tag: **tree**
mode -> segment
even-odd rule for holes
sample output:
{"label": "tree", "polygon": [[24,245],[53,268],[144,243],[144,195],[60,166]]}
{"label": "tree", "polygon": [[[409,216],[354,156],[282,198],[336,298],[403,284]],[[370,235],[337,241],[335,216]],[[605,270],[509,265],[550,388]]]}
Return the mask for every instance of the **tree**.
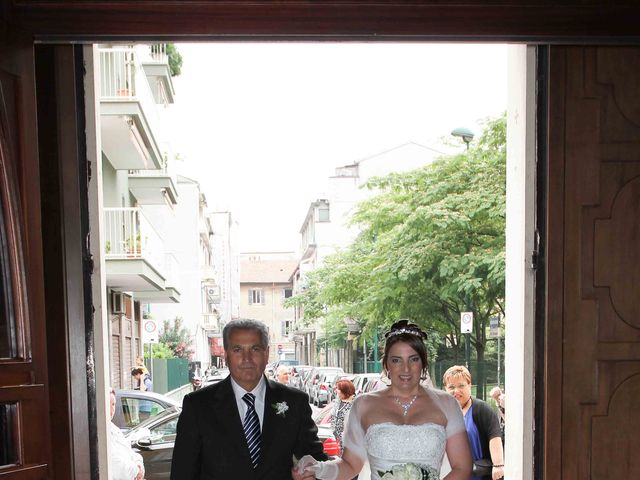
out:
{"label": "tree", "polygon": [[159,342],[167,345],[173,353],[173,356],[179,358],[188,358],[189,354],[193,352],[190,346],[191,342],[189,330],[183,326],[183,321],[181,317],[176,317],[172,320],[164,320],[163,325],[163,330],[159,337]]}
{"label": "tree", "polygon": [[[151,358],[156,359],[167,359],[174,358],[174,352],[167,344],[160,342],[152,344],[152,354]],[[145,355],[145,358],[149,358],[148,351]]]}
{"label": "tree", "polygon": [[460,311],[474,311],[474,325],[471,343],[476,352],[479,368],[473,377],[479,386],[479,395],[483,396],[484,374],[482,367],[489,317],[498,312],[503,313],[505,253],[506,160],[506,120],[504,116],[487,121],[485,129],[477,143],[464,153],[444,157],[425,167],[408,173],[396,173],[370,180],[367,187],[379,191],[377,195],[359,205],[353,217],[361,232],[357,239],[347,248],[326,259],[324,266],[309,275],[309,290],[291,300],[305,308],[305,317],[356,319],[363,325],[363,335],[374,335],[380,325],[387,326],[399,318],[410,318],[431,333],[430,337],[440,342],[445,338],[452,347],[456,361],[461,360]]}
{"label": "tree", "polygon": [[166,44],[166,51],[168,56],[168,60],[171,77],[181,75],[181,68],[183,60],[181,55],[174,44]]}

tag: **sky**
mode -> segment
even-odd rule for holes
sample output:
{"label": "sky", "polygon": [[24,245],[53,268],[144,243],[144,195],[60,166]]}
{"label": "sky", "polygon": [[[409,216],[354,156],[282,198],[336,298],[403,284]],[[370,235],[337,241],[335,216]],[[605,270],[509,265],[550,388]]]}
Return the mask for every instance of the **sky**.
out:
{"label": "sky", "polygon": [[507,109],[507,45],[396,43],[203,43],[198,44],[176,44],[184,62],[181,74],[173,79],[176,95],[174,105],[170,106],[171,148],[182,159],[177,164],[178,172],[199,182],[211,210],[230,210],[239,225],[239,251],[297,251],[300,240],[299,231],[311,202],[325,196],[328,178],[335,168],[412,141],[441,151],[443,138],[454,142],[449,132],[458,127],[467,127],[479,135],[483,119],[496,116]]}

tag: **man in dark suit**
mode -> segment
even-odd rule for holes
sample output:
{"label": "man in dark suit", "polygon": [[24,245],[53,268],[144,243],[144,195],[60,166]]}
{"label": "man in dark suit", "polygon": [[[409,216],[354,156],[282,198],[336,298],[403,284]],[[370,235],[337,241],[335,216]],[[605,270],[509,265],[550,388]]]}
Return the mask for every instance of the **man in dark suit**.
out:
{"label": "man in dark suit", "polygon": [[327,459],[317,435],[317,428],[312,419],[307,395],[299,391],[266,379],[264,372],[269,356],[268,333],[264,324],[253,320],[236,320],[228,323],[222,331],[226,362],[231,374],[225,380],[187,395],[183,401],[183,409],[179,418],[172,462],[171,480],[279,480],[292,478],[293,454],[298,458],[308,454],[319,460]]}

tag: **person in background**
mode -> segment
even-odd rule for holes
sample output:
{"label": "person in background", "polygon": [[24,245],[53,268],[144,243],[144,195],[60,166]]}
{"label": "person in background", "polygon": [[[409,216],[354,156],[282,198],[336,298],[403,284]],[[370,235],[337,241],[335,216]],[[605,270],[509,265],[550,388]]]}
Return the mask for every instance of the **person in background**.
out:
{"label": "person in background", "polygon": [[337,395],[337,400],[334,404],[331,419],[331,425],[334,436],[338,442],[340,447],[340,456],[342,453],[343,448],[342,443],[342,436],[344,429],[344,425],[346,417],[351,408],[353,400],[355,396],[355,387],[351,381],[347,379],[337,381],[335,388]]}
{"label": "person in background", "polygon": [[500,425],[502,433],[502,440],[504,446],[505,434],[505,395],[499,386],[495,386],[497,387],[492,388],[489,394],[491,398],[495,401],[500,417]]}
{"label": "person in background", "polygon": [[144,357],[140,355],[136,357],[136,368],[141,368],[143,371],[144,375],[148,375],[150,378],[151,376],[144,362]]}
{"label": "person in background", "polygon": [[[121,430],[112,422],[110,422],[110,453],[109,460],[112,480],[143,480],[145,473],[143,458],[140,454],[133,451],[130,443],[124,436]],[[110,388],[110,418],[112,419],[115,413],[116,399],[115,389]]]}
{"label": "person in background", "polygon": [[485,466],[486,473],[480,473],[474,466],[474,474],[470,479],[475,480],[497,480],[504,477],[504,460],[502,439],[499,419],[497,414],[488,404],[481,400],[471,396],[471,374],[465,366],[452,366],[443,374],[443,384],[445,388],[458,402],[462,411],[473,458],[474,464],[480,464],[479,460],[490,460],[492,466]]}
{"label": "person in background", "polygon": [[[133,367],[131,374],[134,379],[134,389],[142,391],[153,391],[152,382],[149,375],[145,375],[141,367]],[[138,413],[140,421],[144,421],[151,416],[152,405],[150,400],[139,400]]]}
{"label": "person in background", "polygon": [[276,381],[287,386],[289,382],[290,370],[290,368],[289,367],[284,365],[280,365],[277,370],[276,373]]}
{"label": "person in background", "polygon": [[147,374],[145,374],[143,369],[139,367],[133,367],[131,374],[135,380],[134,389],[144,391],[153,391],[151,377]]}

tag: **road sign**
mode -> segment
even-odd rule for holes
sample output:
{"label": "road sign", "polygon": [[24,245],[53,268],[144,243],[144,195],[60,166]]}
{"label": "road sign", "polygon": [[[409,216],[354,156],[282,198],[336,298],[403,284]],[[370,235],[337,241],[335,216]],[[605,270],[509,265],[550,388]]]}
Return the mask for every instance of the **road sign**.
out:
{"label": "road sign", "polygon": [[472,332],[473,322],[473,312],[461,312],[461,333],[470,333]]}
{"label": "road sign", "polygon": [[497,316],[492,316],[494,317],[490,317],[489,322],[490,320],[488,338],[498,338],[500,335],[500,328],[499,317]]}
{"label": "road sign", "polygon": [[158,331],[157,322],[153,319],[148,318],[143,320],[142,339],[143,343],[158,343],[159,339],[158,338]]}

